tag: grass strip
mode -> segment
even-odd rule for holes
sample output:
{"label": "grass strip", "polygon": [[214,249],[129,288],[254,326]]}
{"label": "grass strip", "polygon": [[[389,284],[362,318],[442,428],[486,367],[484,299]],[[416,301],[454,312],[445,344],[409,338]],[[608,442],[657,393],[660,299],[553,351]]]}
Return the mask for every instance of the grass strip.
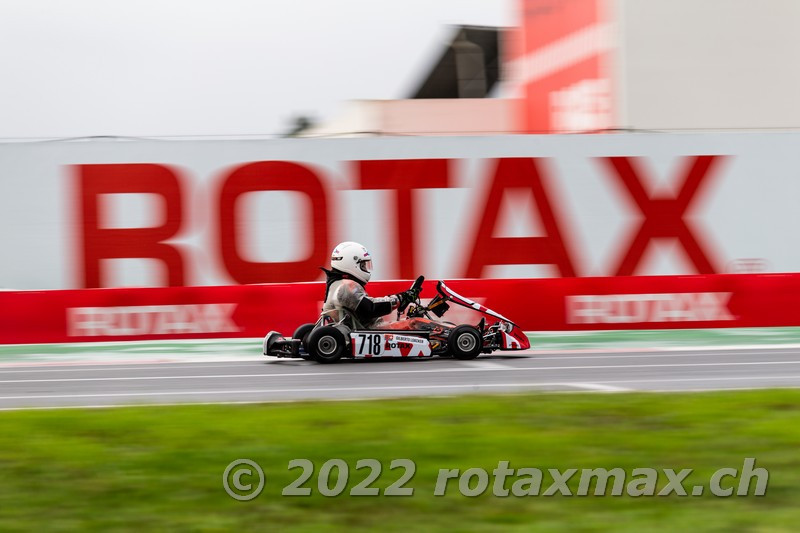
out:
{"label": "grass strip", "polygon": [[[0,531],[131,531],[194,531],[272,530],[281,531],[607,531],[643,531],[657,529],[708,531],[795,531],[800,517],[800,390],[773,390],[690,394],[552,394],[274,404],[12,411],[0,413]],[[706,483],[714,471],[724,467],[741,468],[745,457],[757,457],[757,465],[771,471],[767,496],[718,498],[707,493],[703,497],[560,496],[496,497],[490,492],[472,498],[461,495],[452,481],[445,497],[432,496],[439,468],[484,468],[490,473],[504,459],[514,468],[623,468],[629,476],[638,467],[694,469],[689,485]],[[354,497],[345,494],[370,472],[355,469],[357,459],[376,458],[385,467],[373,487],[385,488],[402,474],[402,469],[388,470],[392,459],[407,458],[417,462],[416,474],[407,485],[416,491],[412,497]],[[244,457],[260,463],[267,477],[263,494],[249,502],[234,501],[222,489],[222,473],[231,461]],[[317,490],[319,468],[330,458],[344,459],[351,473],[343,496],[323,497]],[[279,495],[301,472],[287,469],[290,459],[307,458],[316,464],[314,475],[306,485],[315,491],[311,497],[287,497]],[[569,485],[576,492],[577,476]]]}

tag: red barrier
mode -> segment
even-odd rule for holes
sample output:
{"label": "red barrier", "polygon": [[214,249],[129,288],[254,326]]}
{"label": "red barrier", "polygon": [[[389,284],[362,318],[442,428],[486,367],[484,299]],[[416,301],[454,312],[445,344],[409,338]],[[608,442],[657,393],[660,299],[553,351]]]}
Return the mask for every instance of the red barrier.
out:
{"label": "red barrier", "polygon": [[[800,274],[742,274],[651,277],[459,280],[447,283],[452,289],[504,315],[529,331],[569,330],[800,326]],[[273,329],[289,335],[299,324],[316,320],[324,294],[324,284],[319,283],[205,287],[127,288],[13,292],[0,293],[0,344],[195,338],[258,337]],[[370,294],[377,296],[397,292],[408,287],[410,282],[376,282],[369,284]],[[454,307],[445,317],[456,322],[476,322],[479,318],[473,312]],[[434,282],[427,281],[422,297],[431,297],[435,294]]]}

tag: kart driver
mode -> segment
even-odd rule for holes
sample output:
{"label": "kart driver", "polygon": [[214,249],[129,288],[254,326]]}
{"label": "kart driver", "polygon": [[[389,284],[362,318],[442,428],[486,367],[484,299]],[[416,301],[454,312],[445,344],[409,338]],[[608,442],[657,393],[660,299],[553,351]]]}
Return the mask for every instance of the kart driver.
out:
{"label": "kart driver", "polygon": [[341,311],[346,310],[353,314],[366,329],[374,329],[388,326],[380,319],[399,307],[415,301],[418,295],[417,291],[409,290],[387,297],[373,298],[367,295],[365,287],[371,277],[372,265],[371,256],[363,245],[353,242],[343,242],[335,247],[331,257],[330,270],[323,268],[327,276],[325,300],[322,312],[327,312],[337,321],[341,319]]}

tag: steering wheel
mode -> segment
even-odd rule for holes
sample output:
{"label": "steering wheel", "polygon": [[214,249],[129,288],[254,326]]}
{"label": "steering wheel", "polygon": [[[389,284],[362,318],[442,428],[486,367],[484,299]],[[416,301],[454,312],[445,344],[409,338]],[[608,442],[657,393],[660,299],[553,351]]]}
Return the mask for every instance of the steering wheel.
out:
{"label": "steering wheel", "polygon": [[[420,292],[424,281],[424,276],[419,276],[412,285],[409,291],[416,292],[417,298]],[[405,302],[402,306],[398,307],[398,316],[403,313],[408,306],[412,302]]]}

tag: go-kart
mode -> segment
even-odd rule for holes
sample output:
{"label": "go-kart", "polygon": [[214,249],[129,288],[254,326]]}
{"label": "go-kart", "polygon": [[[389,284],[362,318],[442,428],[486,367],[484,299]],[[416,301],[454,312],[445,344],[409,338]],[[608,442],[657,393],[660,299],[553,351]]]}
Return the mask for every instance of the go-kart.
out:
{"label": "go-kart", "polygon": [[[384,329],[366,329],[353,314],[342,310],[337,311],[339,319],[334,319],[334,312],[323,312],[317,322],[300,325],[291,338],[286,338],[276,331],[270,331],[263,340],[263,355],[284,358],[306,358],[322,363],[334,363],[343,358],[365,359],[383,357],[414,358],[439,356],[465,360],[474,359],[482,353],[491,353],[496,350],[524,350],[530,347],[529,340],[519,326],[500,314],[454,292],[441,281],[436,284],[437,295],[426,305],[422,305],[419,296],[424,278],[420,275],[409,291],[415,298],[396,309],[398,322],[405,311],[405,325],[412,329],[391,329],[391,323]],[[450,308],[448,302],[474,310],[484,315],[477,325],[455,324],[441,319]],[[494,322],[487,326],[487,318]]]}

